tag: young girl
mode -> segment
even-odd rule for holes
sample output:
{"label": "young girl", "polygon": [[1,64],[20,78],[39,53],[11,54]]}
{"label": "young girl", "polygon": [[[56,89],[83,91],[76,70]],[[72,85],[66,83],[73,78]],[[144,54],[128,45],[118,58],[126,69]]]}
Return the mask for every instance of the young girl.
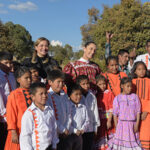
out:
{"label": "young girl", "polygon": [[127,76],[124,72],[120,72],[118,68],[119,67],[118,64],[118,58],[114,56],[109,56],[106,61],[107,68],[107,72],[106,72],[103,74],[107,80],[107,84],[108,88],[114,95],[114,96],[118,96],[116,95],[120,94],[121,91],[120,86],[120,81],[122,78]]}
{"label": "young girl", "polygon": [[134,92],[139,96],[141,103],[142,108],[141,112],[142,112],[141,116],[141,120],[140,133],[140,139],[142,146],[142,148],[146,149],[150,149],[150,79],[148,77],[148,73],[147,68],[144,62],[140,61],[135,63],[133,68],[132,71],[133,80],[132,80],[134,87]]}
{"label": "young girl", "polygon": [[104,76],[100,75],[99,74],[96,78],[97,85],[99,89],[97,95],[97,101],[99,113],[99,116],[101,124],[99,128],[98,127],[98,131],[96,139],[95,150],[104,150],[108,148],[108,143],[107,145],[108,140],[112,138],[114,133],[114,131],[112,121],[112,114],[113,102],[114,96],[112,92],[107,89],[106,84],[106,80]]}
{"label": "young girl", "polygon": [[138,131],[140,119],[140,108],[141,108],[139,99],[137,95],[133,93],[131,93],[132,89],[132,81],[128,78],[126,77],[121,80],[121,94],[115,97],[113,104],[113,109],[114,121],[116,129],[116,132],[113,139],[108,142],[109,148],[107,149],[116,150],[130,150],[128,149],[137,150],[141,150],[140,146],[140,142],[138,136]]}
{"label": "young girl", "polygon": [[16,81],[17,79],[18,88],[10,93],[10,96],[9,94],[6,110],[6,115],[8,128],[8,134],[5,146],[5,150],[20,150],[19,140],[19,136],[21,131],[21,122],[22,116],[26,109],[30,106],[31,102],[31,99],[28,90],[30,86],[31,82],[31,74],[29,70],[25,67],[20,67],[15,73]]}

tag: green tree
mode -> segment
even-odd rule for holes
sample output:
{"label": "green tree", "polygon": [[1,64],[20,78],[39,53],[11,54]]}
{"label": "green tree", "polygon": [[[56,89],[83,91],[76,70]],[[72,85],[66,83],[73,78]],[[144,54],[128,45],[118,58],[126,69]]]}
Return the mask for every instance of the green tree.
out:
{"label": "green tree", "polygon": [[[114,37],[112,38],[111,43],[112,54],[115,55],[118,53],[119,49],[125,48],[126,49],[131,49],[132,47],[136,47],[137,51],[138,54],[146,52],[145,51],[145,44],[148,39],[149,39],[150,31],[150,2],[145,3],[143,4],[138,0],[121,0],[121,4],[114,5],[112,8],[105,6],[103,12],[94,25],[95,25],[93,29],[88,32],[89,36],[96,42],[98,50],[97,49],[97,54],[95,57],[95,59],[101,66],[103,69],[104,61],[105,46],[106,40],[105,35],[106,31],[113,33],[114,33]],[[83,26],[87,26],[89,23],[88,24]],[[84,34],[81,35],[84,37]]]}
{"label": "green tree", "polygon": [[50,48],[50,52],[49,52],[51,56],[53,56],[59,63],[62,67],[65,65],[73,58],[74,54],[72,48],[69,44],[66,44],[63,48],[63,46],[56,45],[58,46],[52,46],[51,44]]}
{"label": "green tree", "polygon": [[7,22],[6,24],[2,24],[1,22],[0,26],[1,30],[0,31],[0,41],[1,45],[0,47],[0,51],[8,51],[12,53],[16,58],[18,60],[20,60],[27,56],[30,56],[32,52],[33,44],[32,38],[29,32],[22,26],[18,24],[14,24],[11,22]]}

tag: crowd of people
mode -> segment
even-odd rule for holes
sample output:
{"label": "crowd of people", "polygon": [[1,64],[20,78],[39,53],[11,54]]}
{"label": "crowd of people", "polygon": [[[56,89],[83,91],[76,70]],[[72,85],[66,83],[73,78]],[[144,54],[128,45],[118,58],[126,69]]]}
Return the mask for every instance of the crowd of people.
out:
{"label": "crowd of people", "polygon": [[136,53],[134,49],[130,53],[125,49],[119,50],[118,56],[112,56],[110,41],[114,34],[106,32],[106,51],[105,55],[107,71],[103,73],[98,64],[91,60],[96,52],[96,44],[92,41],[85,43],[83,50],[83,56],[78,60],[69,63],[62,69],[55,59],[51,58],[48,53],[50,43],[48,39],[41,37],[36,41],[34,46],[35,50],[31,58],[27,58],[21,63],[13,61],[13,56],[8,52],[0,52],[0,150],[107,150],[150,150],[150,80],[149,76],[150,62],[150,39],[146,43],[146,47],[147,53],[136,57]]}

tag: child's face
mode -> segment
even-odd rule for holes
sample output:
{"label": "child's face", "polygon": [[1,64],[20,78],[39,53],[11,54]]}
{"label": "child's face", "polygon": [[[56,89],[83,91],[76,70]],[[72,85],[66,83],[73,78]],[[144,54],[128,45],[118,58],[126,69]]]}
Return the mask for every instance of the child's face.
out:
{"label": "child's face", "polygon": [[109,74],[110,73],[116,74],[118,71],[118,66],[119,68],[117,61],[112,59],[111,61],[110,59],[108,66],[107,66]]}
{"label": "child's face", "polygon": [[75,104],[79,104],[82,96],[81,90],[77,90],[73,91],[73,92],[70,96],[71,102],[72,100]]}
{"label": "child's face", "polygon": [[[8,60],[1,60],[0,63],[5,66],[5,67],[9,69],[9,72],[11,70],[12,66],[12,61]],[[4,69],[5,69],[5,68],[4,67]]]}
{"label": "child's face", "polygon": [[46,88],[37,88],[36,92],[33,96],[32,94],[31,97],[34,102],[36,106],[40,107],[41,106],[45,106],[48,96],[48,94]]}
{"label": "child's face", "polygon": [[39,72],[35,69],[30,69],[31,74],[32,78],[32,82],[38,82],[39,80]]}
{"label": "child's face", "polygon": [[35,48],[37,52],[38,56],[43,57],[48,53],[49,46],[47,41],[45,40],[41,41],[36,47],[35,45]]}
{"label": "child's face", "polygon": [[80,83],[80,85],[85,92],[88,92],[89,88],[90,90],[90,85],[89,80],[85,79],[86,80],[82,80]]}
{"label": "child's face", "polygon": [[97,85],[100,89],[103,93],[106,89],[106,81],[102,80],[99,80],[97,83]]}
{"label": "child's face", "polygon": [[49,80],[48,81],[49,85],[50,85],[54,92],[59,93],[62,89],[64,85],[64,80],[61,78],[59,78],[53,81]]}
{"label": "child's face", "polygon": [[84,47],[84,56],[90,60],[91,59],[92,59],[96,51],[96,45],[92,43],[90,44],[86,47]]}
{"label": "child's face", "polygon": [[17,79],[17,81],[20,85],[21,88],[27,88],[28,89],[30,87],[31,83],[31,73],[29,72],[25,72],[27,73],[24,73],[21,77]]}
{"label": "child's face", "polygon": [[144,77],[146,73],[146,70],[144,66],[145,65],[139,64],[136,69],[135,73],[139,78],[143,78]]}
{"label": "child's face", "polygon": [[133,83],[130,82],[126,83],[122,85],[121,86],[122,90],[124,94],[130,94],[132,90],[132,84]]}

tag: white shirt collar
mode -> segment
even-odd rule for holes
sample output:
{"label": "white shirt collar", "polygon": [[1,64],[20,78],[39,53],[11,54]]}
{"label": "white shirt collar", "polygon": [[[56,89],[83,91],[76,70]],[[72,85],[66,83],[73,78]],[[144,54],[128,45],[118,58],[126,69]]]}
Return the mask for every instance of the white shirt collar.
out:
{"label": "white shirt collar", "polygon": [[[34,109],[39,109],[34,103],[33,101],[30,107],[30,108],[33,112]],[[49,108],[51,107],[49,105],[45,105],[44,111],[48,109]]]}
{"label": "white shirt collar", "polygon": [[[51,87],[50,87],[48,91],[48,93],[52,94],[50,95],[56,94]],[[60,92],[60,95],[65,95],[65,93],[62,89]]]}
{"label": "white shirt collar", "polygon": [[79,60],[80,61],[87,63],[91,62],[89,60],[85,60],[85,59],[81,57]]}
{"label": "white shirt collar", "polygon": [[78,106],[70,100],[71,101],[71,105],[72,107],[76,107],[77,108],[82,107],[82,104],[80,103],[79,102]]}

